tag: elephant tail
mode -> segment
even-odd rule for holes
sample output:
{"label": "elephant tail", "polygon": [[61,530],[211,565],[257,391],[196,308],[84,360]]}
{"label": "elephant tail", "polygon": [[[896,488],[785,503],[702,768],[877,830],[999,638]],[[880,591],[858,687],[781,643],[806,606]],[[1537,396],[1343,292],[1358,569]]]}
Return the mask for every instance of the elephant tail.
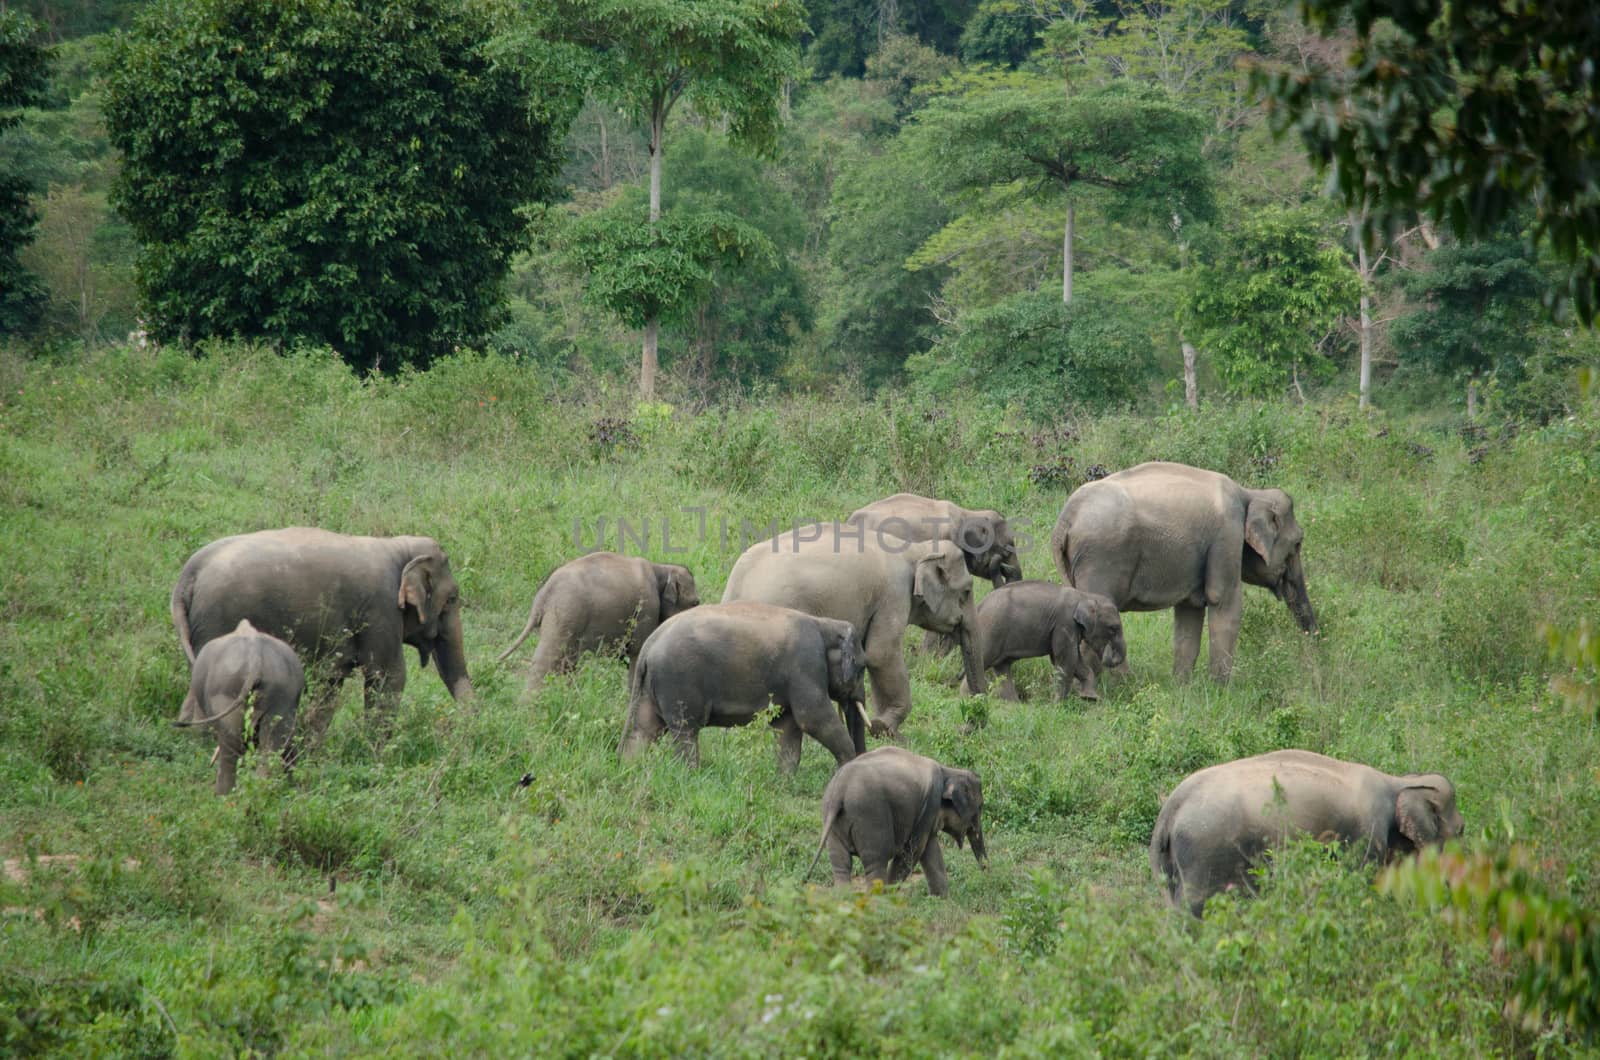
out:
{"label": "elephant tail", "polygon": [[810,878],[826,846],[835,824],[842,811],[842,801],[836,801],[831,804],[824,803],[824,823],[819,844],[812,860],[802,878],[802,882]]}
{"label": "elephant tail", "polygon": [[549,584],[549,578],[541,585],[534,598],[527,623],[511,645],[501,653],[495,662],[504,663],[507,659],[542,622],[545,606],[545,591]]}
{"label": "elephant tail", "polygon": [[253,659],[232,705],[212,716],[199,716],[200,705],[198,699],[192,691],[185,700],[178,719],[172,722],[173,726],[181,728],[200,727],[220,722],[255,701],[262,683],[259,659]]}
{"label": "elephant tail", "polygon": [[1171,816],[1164,810],[1158,817],[1151,840],[1149,855],[1152,872],[1157,884],[1165,887],[1169,901],[1175,907],[1179,904],[1181,881],[1172,850]]}
{"label": "elephant tail", "polygon": [[1075,586],[1070,561],[1070,545],[1068,529],[1065,518],[1058,520],[1051,537],[1051,552],[1057,571],[1066,586]]}
{"label": "elephant tail", "polygon": [[170,602],[170,612],[182,648],[191,667],[197,655],[192,643],[192,633],[189,617],[189,610],[197,574],[192,562],[185,565],[171,595]]}

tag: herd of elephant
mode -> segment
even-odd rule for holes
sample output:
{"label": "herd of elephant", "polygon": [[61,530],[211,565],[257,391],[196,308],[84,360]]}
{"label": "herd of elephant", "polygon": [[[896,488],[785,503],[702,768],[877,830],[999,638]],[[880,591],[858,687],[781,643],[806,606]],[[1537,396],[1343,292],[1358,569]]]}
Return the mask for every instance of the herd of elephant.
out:
{"label": "herd of elephant", "polygon": [[[751,546],[733,563],[720,604],[702,604],[689,569],[609,552],[590,553],[558,567],[537,591],[527,625],[499,658],[502,663],[537,629],[530,688],[593,652],[627,659],[630,693],[619,754],[630,759],[667,734],[687,763],[698,764],[700,729],[741,725],[770,713],[780,770],[794,772],[807,735],[828,749],[839,763],[822,796],[823,839],[836,883],[848,883],[857,857],[868,879],[899,883],[920,863],[932,894],[948,892],[939,834],[948,834],[986,864],[980,778],[895,746],[913,705],[904,651],[908,624],[927,630],[929,651],[960,649],[965,694],[984,694],[995,671],[1003,698],[1017,699],[1009,668],[1022,658],[1049,657],[1057,695],[1097,698],[1100,673],[1127,669],[1121,611],[1174,610],[1174,668],[1184,678],[1197,660],[1202,625],[1209,621],[1210,669],[1217,681],[1228,679],[1237,643],[1245,583],[1271,589],[1307,633],[1316,631],[1292,500],[1284,491],[1246,489],[1219,472],[1155,461],[1087,483],[1068,497],[1049,542],[1060,582],[1024,580],[1014,537],[1003,515],[904,493],[870,504],[829,528],[797,529]],[[458,588],[443,550],[427,537],[364,538],[305,527],[230,536],[202,547],[185,563],[171,598],[172,618],[193,674],[177,725],[213,727],[218,738],[216,792],[232,791],[239,757],[249,741],[293,764],[299,744],[320,740],[343,679],[361,670],[369,717],[382,736],[405,683],[404,647],[412,646],[458,700],[470,697]],[[1285,750],[1204,768],[1185,779],[1162,804],[1150,845],[1151,869],[1172,903],[1199,916],[1208,897],[1224,889],[1252,889],[1251,869],[1263,852],[1294,833],[1342,841],[1381,862],[1462,832],[1451,782],[1436,774],[1392,775],[1306,751]],[[991,579],[995,590],[974,603],[973,576]],[[868,752],[868,732],[892,742]],[[309,671],[313,695],[300,712]]]}

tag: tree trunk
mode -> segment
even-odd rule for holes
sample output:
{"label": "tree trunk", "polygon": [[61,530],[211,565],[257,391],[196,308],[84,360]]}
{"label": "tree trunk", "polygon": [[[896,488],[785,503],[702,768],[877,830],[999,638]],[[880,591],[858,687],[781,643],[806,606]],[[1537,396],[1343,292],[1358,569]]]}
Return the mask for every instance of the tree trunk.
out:
{"label": "tree trunk", "polygon": [[1478,413],[1478,379],[1476,374],[1469,376],[1467,387],[1467,413],[1469,420],[1476,420]]}
{"label": "tree trunk", "polygon": [[1185,399],[1187,407],[1193,410],[1197,410],[1199,405],[1196,371],[1196,360],[1197,352],[1194,346],[1188,341],[1182,341],[1181,346],[1183,358],[1185,393]]}
{"label": "tree trunk", "polygon": [[603,190],[609,190],[612,184],[612,174],[608,143],[608,131],[603,110],[599,116],[600,156],[600,182]]}
{"label": "tree trunk", "polygon": [[1358,274],[1361,284],[1359,341],[1360,345],[1359,388],[1358,408],[1365,410],[1369,407],[1370,399],[1372,356],[1372,331],[1370,290],[1371,268],[1361,223],[1353,223],[1352,230],[1356,245]]}
{"label": "tree trunk", "polygon": [[1063,276],[1062,281],[1063,303],[1070,304],[1072,297],[1072,273],[1075,214],[1074,203],[1069,199],[1064,229],[1063,246]]}
{"label": "tree trunk", "polygon": [[[649,222],[653,227],[660,218],[662,153],[662,140],[664,131],[665,107],[655,107],[651,116],[650,143],[649,147],[650,163]],[[658,361],[659,318],[652,314],[647,320],[644,334],[640,384],[642,398],[647,401],[653,400]]]}

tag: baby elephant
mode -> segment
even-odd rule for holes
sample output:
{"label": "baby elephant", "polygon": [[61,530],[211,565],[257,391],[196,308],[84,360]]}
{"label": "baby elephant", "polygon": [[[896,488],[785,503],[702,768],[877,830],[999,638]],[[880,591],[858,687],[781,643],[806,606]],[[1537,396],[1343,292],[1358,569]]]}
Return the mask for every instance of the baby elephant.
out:
{"label": "baby elephant", "polygon": [[[1049,656],[1054,668],[1057,699],[1067,700],[1076,678],[1083,699],[1097,700],[1096,676],[1100,667],[1116,668],[1126,659],[1126,645],[1119,613],[1108,598],[1051,582],[1027,580],[1010,583],[989,593],[976,608],[984,668],[994,670],[1002,679],[999,697],[1012,700],[1020,699],[1010,674],[1011,664],[1022,659]],[[969,693],[963,681],[962,692]]]}
{"label": "baby elephant", "polygon": [[1150,846],[1150,862],[1157,882],[1165,885],[1171,903],[1200,917],[1207,897],[1234,886],[1251,892],[1255,887],[1247,871],[1265,850],[1293,835],[1308,835],[1323,841],[1339,841],[1362,848],[1366,859],[1382,863],[1460,835],[1464,826],[1450,781],[1438,774],[1389,775],[1368,767],[1301,750],[1283,750],[1209,767],[1187,777],[1167,799],[1158,816]]}
{"label": "baby elephant", "polygon": [[701,606],[664,622],[643,644],[633,678],[628,716],[620,749],[623,758],[634,757],[666,732],[673,734],[680,754],[692,767],[698,765],[698,735],[701,728],[743,726],[771,705],[779,709],[771,725],[776,731],[779,768],[789,774],[799,766],[803,733],[822,743],[843,764],[865,750],[864,663],[861,641],[853,625],[774,605],[747,601]]}
{"label": "baby elephant", "polygon": [[498,657],[503,663],[537,627],[541,633],[527,681],[529,690],[538,687],[550,673],[568,670],[584,652],[614,650],[633,666],[643,643],[663,621],[700,603],[694,577],[686,567],[598,551],[575,559],[555,569],[535,595],[528,622],[514,642]]}
{"label": "baby elephant", "polygon": [[895,746],[884,746],[858,757],[838,769],[825,789],[822,806],[823,828],[821,845],[805,875],[809,876],[824,848],[828,850],[835,884],[850,883],[853,855],[861,858],[866,878],[893,884],[905,880],[920,861],[932,896],[945,896],[949,888],[938,835],[942,831],[954,837],[958,847],[969,837],[975,859],[986,869],[987,859],[981,823],[982,795],[980,777],[968,770],[952,768]]}
{"label": "baby elephant", "polygon": [[248,620],[242,620],[233,632],[206,642],[195,658],[189,690],[175,725],[182,727],[213,725],[218,737],[216,794],[225,795],[235,787],[237,759],[243,754],[246,716],[252,718],[252,739],[268,752],[284,752],[287,758],[296,713],[305,685],[303,666],[294,651],[283,641],[258,631]]}

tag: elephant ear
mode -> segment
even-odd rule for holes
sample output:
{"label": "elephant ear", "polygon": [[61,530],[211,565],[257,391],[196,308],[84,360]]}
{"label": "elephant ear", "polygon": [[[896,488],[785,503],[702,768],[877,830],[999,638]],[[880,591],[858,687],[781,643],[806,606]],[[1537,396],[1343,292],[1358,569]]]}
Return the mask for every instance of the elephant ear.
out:
{"label": "elephant ear", "polygon": [[1244,541],[1270,567],[1274,566],[1274,551],[1278,544],[1279,530],[1279,517],[1275,508],[1267,499],[1257,497],[1251,500],[1247,508],[1244,527]]}
{"label": "elephant ear", "polygon": [[1084,597],[1079,599],[1074,609],[1073,616],[1074,623],[1078,626],[1081,636],[1085,639],[1089,639],[1096,622],[1095,610],[1089,598]]}
{"label": "elephant ear", "polygon": [[429,622],[428,605],[431,598],[433,581],[431,557],[424,555],[413,558],[403,569],[400,580],[397,605],[402,611],[411,606],[416,610],[419,621],[425,625]]}
{"label": "elephant ear", "polygon": [[1395,813],[1398,830],[1415,846],[1420,847],[1439,842],[1445,837],[1441,813],[1437,801],[1438,789],[1427,785],[1411,785],[1402,788],[1397,795]]}

